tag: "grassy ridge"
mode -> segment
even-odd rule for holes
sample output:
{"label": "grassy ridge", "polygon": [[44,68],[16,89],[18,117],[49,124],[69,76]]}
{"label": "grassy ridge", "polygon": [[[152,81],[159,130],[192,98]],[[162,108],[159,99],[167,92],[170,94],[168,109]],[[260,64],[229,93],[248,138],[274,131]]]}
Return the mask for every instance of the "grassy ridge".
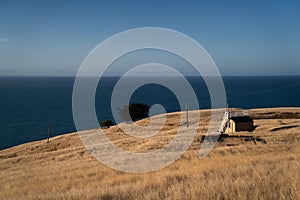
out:
{"label": "grassy ridge", "polygon": [[[21,145],[0,151],[0,199],[300,199],[300,127],[299,129],[300,119],[296,117],[267,118],[272,115],[285,116],[281,113],[293,112],[297,116],[300,112],[300,108],[262,109],[248,111],[250,115],[258,115],[262,118],[254,119],[257,127],[252,134],[264,139],[267,143],[257,143],[257,145],[250,141],[229,138],[220,143],[203,159],[198,159],[199,147],[198,139],[206,132],[209,119],[210,111],[201,111],[201,122],[193,124],[199,127],[199,132],[190,148],[179,160],[165,168],[154,172],[142,174],[132,174],[116,171],[105,166],[92,157],[84,147],[76,133],[68,134],[52,138],[50,143],[39,141]],[[178,119],[181,113],[168,114],[168,119],[166,125],[159,134],[148,139],[136,139],[125,134],[116,126],[105,130],[108,137],[117,145],[125,149],[136,152],[142,152],[157,149],[168,143],[175,133],[180,124]],[[141,125],[148,123],[147,119],[137,122]],[[237,146],[227,146],[233,143]]]}

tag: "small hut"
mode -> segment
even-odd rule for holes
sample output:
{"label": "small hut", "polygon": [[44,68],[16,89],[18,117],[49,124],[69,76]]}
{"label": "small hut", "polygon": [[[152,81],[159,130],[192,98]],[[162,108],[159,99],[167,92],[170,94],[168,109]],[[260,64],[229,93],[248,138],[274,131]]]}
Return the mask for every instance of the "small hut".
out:
{"label": "small hut", "polygon": [[253,119],[250,117],[246,115],[239,115],[230,113],[226,116],[228,116],[228,121],[227,119],[225,133],[230,133],[242,131],[252,131],[254,130],[254,126]]}

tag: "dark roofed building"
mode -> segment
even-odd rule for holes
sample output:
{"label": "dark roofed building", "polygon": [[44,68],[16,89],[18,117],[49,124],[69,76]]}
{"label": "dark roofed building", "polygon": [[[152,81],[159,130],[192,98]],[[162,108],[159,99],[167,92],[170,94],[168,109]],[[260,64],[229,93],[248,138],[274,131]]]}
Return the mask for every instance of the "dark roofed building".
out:
{"label": "dark roofed building", "polygon": [[241,131],[252,131],[254,130],[254,126],[253,119],[248,116],[237,116],[229,118],[227,122],[226,127],[225,133],[229,133]]}

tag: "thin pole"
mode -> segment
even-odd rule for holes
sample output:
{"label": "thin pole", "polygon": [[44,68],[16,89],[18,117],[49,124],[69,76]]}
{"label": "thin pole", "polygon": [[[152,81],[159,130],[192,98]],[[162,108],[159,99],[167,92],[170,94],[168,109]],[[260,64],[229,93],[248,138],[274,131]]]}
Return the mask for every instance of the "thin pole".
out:
{"label": "thin pole", "polygon": [[49,125],[48,130],[47,143],[49,143],[50,133],[50,127]]}
{"label": "thin pole", "polygon": [[188,104],[186,104],[186,127],[188,128],[189,127],[188,116]]}

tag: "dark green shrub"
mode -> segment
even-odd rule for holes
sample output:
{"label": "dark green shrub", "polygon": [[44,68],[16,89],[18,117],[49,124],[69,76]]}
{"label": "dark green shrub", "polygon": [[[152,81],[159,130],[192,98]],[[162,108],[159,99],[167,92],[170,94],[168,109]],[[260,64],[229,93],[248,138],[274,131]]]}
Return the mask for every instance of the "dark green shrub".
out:
{"label": "dark green shrub", "polygon": [[103,129],[105,127],[109,128],[111,126],[115,125],[113,121],[109,120],[104,120],[100,122],[100,125]]}
{"label": "dark green shrub", "polygon": [[[140,120],[148,117],[149,116],[149,112],[150,106],[147,105],[142,103],[133,103],[119,110],[119,113],[124,121],[131,121],[131,118],[133,122],[134,121]],[[127,113],[128,109],[129,111],[130,116],[129,117]]]}
{"label": "dark green shrub", "polygon": [[148,117],[150,106],[146,105],[147,104],[138,103],[134,103],[129,105],[129,112],[132,119],[134,121],[146,118]]}

